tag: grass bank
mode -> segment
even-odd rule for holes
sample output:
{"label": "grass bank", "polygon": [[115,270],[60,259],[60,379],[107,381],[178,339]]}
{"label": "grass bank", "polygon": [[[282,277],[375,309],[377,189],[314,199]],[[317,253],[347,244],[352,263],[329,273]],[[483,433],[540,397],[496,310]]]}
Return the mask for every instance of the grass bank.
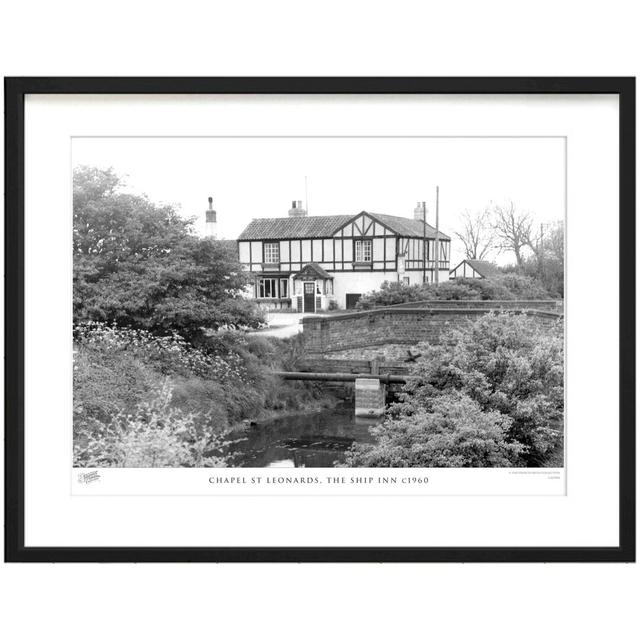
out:
{"label": "grass bank", "polygon": [[333,406],[337,400],[318,384],[283,380],[273,375],[273,371],[292,368],[301,354],[301,340],[298,336],[284,340],[235,332],[218,333],[196,348],[177,335],[158,337],[148,332],[89,322],[74,329],[74,466],[224,466],[225,460],[210,453],[219,450],[231,432],[251,422],[260,422],[291,413],[302,413]]}

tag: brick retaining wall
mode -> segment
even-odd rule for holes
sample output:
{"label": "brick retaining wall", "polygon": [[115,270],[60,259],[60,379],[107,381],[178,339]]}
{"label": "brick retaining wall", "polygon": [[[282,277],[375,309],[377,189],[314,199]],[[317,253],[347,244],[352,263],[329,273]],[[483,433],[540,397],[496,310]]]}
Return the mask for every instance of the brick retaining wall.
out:
{"label": "brick retaining wall", "polygon": [[[478,304],[485,301],[447,301],[447,306],[434,306],[415,308],[399,305],[358,312],[327,316],[313,316],[303,318],[303,338],[305,351],[310,354],[321,354],[349,349],[396,343],[413,344],[424,341],[434,344],[439,343],[441,335],[449,329],[460,327],[489,312],[505,310],[503,303],[507,302],[511,305],[515,301],[490,301],[492,306],[484,305],[474,308],[469,307],[470,302]],[[530,308],[532,302],[548,303],[548,301],[519,301],[519,307],[509,305],[509,310],[535,317],[543,324],[550,324],[558,321],[563,315],[557,311],[534,309]]]}

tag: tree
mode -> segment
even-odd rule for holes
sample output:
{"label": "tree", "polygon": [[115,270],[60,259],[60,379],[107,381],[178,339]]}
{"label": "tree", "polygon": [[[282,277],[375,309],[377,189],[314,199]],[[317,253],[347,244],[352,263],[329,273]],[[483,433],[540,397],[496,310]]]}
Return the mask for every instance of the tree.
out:
{"label": "tree", "polygon": [[[531,250],[531,255],[524,257],[519,266],[514,269],[519,273],[534,280],[553,297],[563,297],[564,293],[564,227],[562,222],[542,223],[537,233],[530,235],[527,241],[527,245]],[[514,267],[504,267],[505,272],[513,271]]]}
{"label": "tree", "polygon": [[513,252],[515,256],[518,268],[522,266],[524,255],[522,250],[531,245],[533,220],[529,214],[517,212],[514,203],[510,202],[507,206],[495,206],[493,226],[496,236],[498,245],[500,249]]}
{"label": "tree", "polygon": [[482,260],[486,258],[494,247],[496,240],[494,227],[491,222],[491,211],[486,207],[484,210],[473,214],[466,212],[462,215],[462,219],[463,227],[461,232],[455,232],[455,234],[462,243],[464,247],[465,258],[470,259]]}
{"label": "tree", "polygon": [[215,330],[223,326],[257,326],[262,319],[256,304],[242,296],[248,281],[232,246],[225,242],[199,238],[192,232],[192,221],[180,217],[173,207],[155,205],[145,196],[131,195],[121,191],[122,183],[114,171],[83,167],[74,172],[73,230],[74,272],[74,322],[90,321],[115,322],[119,325],[146,329],[162,335],[178,332],[191,340],[202,339],[208,330]]}

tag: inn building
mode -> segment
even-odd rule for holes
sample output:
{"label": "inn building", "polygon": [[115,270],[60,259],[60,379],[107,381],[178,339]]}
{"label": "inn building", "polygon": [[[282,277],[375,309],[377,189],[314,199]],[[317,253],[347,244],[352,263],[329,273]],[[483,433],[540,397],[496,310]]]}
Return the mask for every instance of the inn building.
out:
{"label": "inn building", "polygon": [[[450,259],[450,237],[423,222],[423,210],[418,204],[412,218],[363,211],[349,215],[308,215],[300,201],[294,201],[287,217],[253,219],[238,238],[239,261],[254,276],[250,294],[267,308],[291,308],[300,312],[314,312],[334,307],[352,309],[361,295],[377,288],[385,281],[398,281],[409,284],[435,281],[437,268],[440,283],[449,279]],[[440,252],[435,252],[437,239]]]}

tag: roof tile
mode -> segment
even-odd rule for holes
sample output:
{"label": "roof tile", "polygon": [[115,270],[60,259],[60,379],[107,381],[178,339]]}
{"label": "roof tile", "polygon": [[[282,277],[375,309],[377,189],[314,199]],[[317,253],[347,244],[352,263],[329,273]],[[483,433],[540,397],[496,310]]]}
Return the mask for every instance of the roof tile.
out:
{"label": "roof tile", "polygon": [[[317,216],[270,218],[254,218],[240,235],[237,240],[266,240],[332,237],[340,228],[357,216],[351,215],[333,215],[331,216]],[[360,213],[366,213],[386,226],[398,235],[406,237],[423,237],[423,223],[416,219],[366,212]],[[426,237],[434,239],[436,231],[431,225],[426,224]],[[445,240],[450,237],[440,231],[440,237]]]}

